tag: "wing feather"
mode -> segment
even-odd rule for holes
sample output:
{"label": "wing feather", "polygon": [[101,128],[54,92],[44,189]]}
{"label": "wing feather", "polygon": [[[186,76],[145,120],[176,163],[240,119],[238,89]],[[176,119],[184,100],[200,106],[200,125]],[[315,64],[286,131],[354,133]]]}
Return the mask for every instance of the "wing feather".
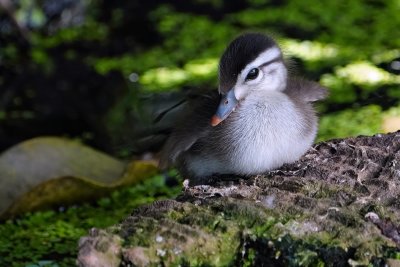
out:
{"label": "wing feather", "polygon": [[328,90],[316,82],[307,80],[297,77],[296,78],[292,78],[288,80],[288,85],[286,90],[288,95],[298,99],[301,99],[306,102],[313,102],[318,101],[324,99],[328,96]]}
{"label": "wing feather", "polygon": [[182,112],[183,117],[177,122],[176,126],[170,136],[167,140],[161,152],[159,166],[161,169],[165,169],[174,165],[181,154],[188,150],[200,139],[207,136],[212,127],[210,123],[210,119],[215,112],[219,103],[220,98],[217,92],[213,91],[214,92],[209,92],[199,95],[192,95],[185,104],[185,106]]}

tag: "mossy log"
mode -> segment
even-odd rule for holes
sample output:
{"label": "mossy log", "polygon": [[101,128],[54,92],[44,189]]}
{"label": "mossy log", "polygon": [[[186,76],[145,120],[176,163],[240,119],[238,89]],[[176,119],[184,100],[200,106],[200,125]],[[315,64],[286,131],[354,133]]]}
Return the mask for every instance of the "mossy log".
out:
{"label": "mossy log", "polygon": [[88,236],[81,238],[79,246],[78,265],[87,267],[96,266],[356,266],[361,265],[400,266],[400,132],[388,134],[333,140],[316,144],[297,162],[285,165],[278,170],[246,179],[233,176],[212,178],[207,185],[185,186],[182,194],[174,200],[159,201],[137,209],[121,223],[104,230],[92,229]]}

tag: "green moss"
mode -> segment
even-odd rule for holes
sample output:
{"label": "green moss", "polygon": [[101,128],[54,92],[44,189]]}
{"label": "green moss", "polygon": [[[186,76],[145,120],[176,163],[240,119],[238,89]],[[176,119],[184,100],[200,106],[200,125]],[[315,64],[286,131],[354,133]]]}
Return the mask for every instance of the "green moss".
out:
{"label": "green moss", "polygon": [[[126,248],[146,247],[145,251],[149,261],[153,264],[159,263],[161,259],[167,266],[175,266],[189,259],[191,266],[227,266],[231,263],[239,244],[239,229],[235,223],[221,218],[212,220],[208,215],[210,210],[187,203],[182,203],[182,207],[177,208],[172,211],[165,214],[160,213],[152,216],[159,217],[158,220],[147,217],[132,217],[120,227],[123,229],[132,229],[134,232],[129,232],[127,242],[125,245]],[[194,214],[195,216],[187,217],[188,214]],[[124,232],[118,234],[125,236]],[[221,225],[226,225],[226,227],[221,227]]]}
{"label": "green moss", "polygon": [[256,257],[256,251],[252,248],[247,251],[246,259],[243,260],[243,266],[246,267],[254,266],[254,262]]}
{"label": "green moss", "polygon": [[66,209],[62,208],[58,211],[51,211],[37,212],[19,217],[19,219],[3,222],[0,226],[0,266],[25,266],[29,264],[34,264],[39,265],[39,261],[50,260],[51,264],[60,266],[74,266],[77,250],[77,244],[78,240],[81,236],[86,235],[88,230],[93,227],[103,228],[116,223],[131,213],[133,209],[139,205],[151,202],[157,199],[172,197],[180,191],[180,187],[169,188],[164,183],[164,178],[160,176],[147,179],[144,183],[135,186],[116,191],[108,198],[104,198],[95,203],[71,207]]}

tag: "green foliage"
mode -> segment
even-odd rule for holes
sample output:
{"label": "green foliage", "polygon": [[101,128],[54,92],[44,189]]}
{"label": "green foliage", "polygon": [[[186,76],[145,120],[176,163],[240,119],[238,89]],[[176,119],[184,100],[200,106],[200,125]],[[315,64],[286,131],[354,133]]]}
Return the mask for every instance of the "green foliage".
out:
{"label": "green foliage", "polygon": [[[248,7],[242,10],[223,15],[221,19],[216,20],[206,16],[180,12],[167,5],[161,5],[150,14],[151,21],[162,39],[158,45],[143,50],[130,52],[119,56],[98,58],[90,57],[88,61],[98,72],[103,74],[113,71],[120,71],[126,78],[133,72],[138,74],[140,91],[156,93],[165,91],[178,90],[184,86],[215,88],[217,81],[217,60],[223,51],[228,41],[244,31],[255,31],[275,33],[288,57],[300,60],[299,70],[299,74],[318,81],[330,90],[330,97],[321,105],[322,115],[320,139],[343,137],[347,135],[370,134],[380,130],[381,118],[371,123],[361,123],[359,118],[372,111],[374,118],[379,117],[376,107],[358,108],[354,103],[365,102],[381,106],[382,112],[389,107],[380,99],[375,99],[376,91],[383,87],[387,87],[387,94],[392,103],[398,102],[400,98],[397,88],[400,83],[400,78],[377,66],[400,56],[399,39],[395,34],[400,17],[395,15],[400,11],[400,7],[396,0],[371,2],[365,1],[340,1],[325,3],[295,0],[279,5],[273,5],[266,1],[248,1]],[[112,112],[114,118],[120,118],[122,123],[127,106],[140,105],[140,102],[125,101],[126,105],[118,105]],[[339,112],[335,107],[338,103],[346,111]],[[335,127],[331,125],[341,125],[346,118],[346,127]],[[112,123],[113,127],[118,128],[118,124]],[[133,90],[127,94],[132,95]]]}
{"label": "green foliage", "polygon": [[103,23],[89,19],[82,25],[68,28],[64,28],[51,35],[46,36],[40,33],[34,32],[31,40],[33,45],[37,48],[39,47],[48,49],[63,45],[69,44],[74,42],[97,41],[103,41],[108,35],[108,27]]}
{"label": "green foliage", "polygon": [[[126,76],[133,72],[142,73],[154,68],[177,68],[182,66],[188,62],[194,60],[206,60],[210,58],[217,58],[225,47],[227,41],[237,34],[237,30],[227,23],[222,22],[216,23],[204,16],[194,16],[190,14],[180,13],[173,11],[169,6],[161,6],[150,15],[158,30],[160,35],[164,37],[165,41],[153,48],[133,54],[129,53],[118,57],[98,58],[90,58],[90,63],[101,73],[106,73],[113,70],[117,70],[123,72]],[[171,75],[182,77],[178,80],[183,80],[184,74],[177,74],[173,71]],[[170,88],[177,83],[172,83],[163,89]],[[186,79],[186,83],[190,83],[190,79]],[[144,86],[148,84],[145,81]]]}
{"label": "green foliage", "polygon": [[320,121],[320,127],[318,139],[321,140],[328,140],[326,139],[362,135],[372,135],[380,131],[381,127],[382,119],[382,111],[380,107],[376,105],[371,105],[357,109],[353,109],[345,110],[337,112],[327,115],[323,116]]}
{"label": "green foliage", "polygon": [[284,30],[290,28],[297,30],[300,33],[307,33],[313,35],[313,39],[328,43],[333,43],[345,46],[349,45],[361,48],[355,56],[360,58],[364,57],[378,48],[385,49],[390,48],[392,49],[400,47],[400,39],[393,35],[396,31],[397,27],[400,23],[400,17],[395,15],[400,11],[400,6],[396,0],[364,1],[354,1],[350,2],[343,0],[326,2],[316,1],[311,2],[298,0],[292,0],[283,5],[271,6],[266,6],[262,8],[252,9],[248,9],[232,15],[232,20],[241,24],[246,27],[267,27],[274,31]]}
{"label": "green foliage", "polygon": [[189,60],[197,58],[212,57],[219,56],[221,52],[225,49],[226,41],[236,35],[237,31],[234,26],[224,21],[216,22],[205,16],[194,16],[191,14],[179,13],[172,10],[166,6],[162,6],[152,14],[153,20],[157,23],[159,32],[165,37],[165,41],[163,45],[163,51],[168,53],[168,56],[174,58],[178,64],[186,63]]}
{"label": "green foliage", "polygon": [[[308,2],[298,0],[288,1],[283,4],[277,4],[270,1],[249,0],[246,7],[227,13],[220,12],[218,18],[201,14],[177,11],[172,4],[160,4],[147,15],[148,20],[158,36],[159,43],[145,47],[133,44],[131,49],[126,49],[118,53],[93,53],[88,49],[82,54],[76,49],[75,45],[87,47],[97,45],[106,47],[112,42],[113,31],[122,25],[128,16],[121,7],[112,9],[109,22],[101,21],[98,14],[100,5],[98,1],[87,2],[87,15],[82,24],[59,29],[51,34],[37,31],[32,31],[30,57],[45,73],[50,73],[54,68],[54,61],[51,54],[52,50],[65,46],[72,46],[61,55],[70,60],[78,59],[92,67],[102,76],[114,70],[120,73],[127,79],[127,96],[121,98],[104,122],[107,128],[122,128],[126,119],[126,110],[140,110],[139,95],[143,93],[156,93],[180,89],[185,86],[208,87],[215,88],[217,83],[217,61],[228,41],[244,31],[256,31],[274,33],[289,56],[300,60],[299,74],[317,80],[330,89],[330,97],[322,108],[327,116],[334,117],[335,105],[339,103],[348,112],[358,112],[353,109],[353,104],[371,98],[382,86],[388,86],[388,97],[398,102],[400,98],[397,88],[400,83],[399,78],[376,66],[400,56],[400,39],[397,33],[400,22],[400,6],[397,0],[360,1]],[[0,60],[6,64],[16,64],[19,54],[14,45],[8,44],[0,49]],[[213,11],[230,10],[229,5],[218,0],[191,1],[192,6],[208,5]],[[128,77],[133,73],[139,77],[135,83],[140,86],[133,86]],[[27,1],[21,1],[21,12],[26,11]],[[36,25],[40,25],[40,19],[36,19]],[[376,101],[372,104],[382,105]]]}
{"label": "green foliage", "polygon": [[211,58],[209,59],[205,59],[189,61],[182,69],[178,68],[161,68],[151,69],[145,72],[142,76],[140,80],[141,83],[147,90],[155,92],[160,91],[171,90],[171,88],[178,88],[184,84],[199,85],[205,86],[207,83],[212,84],[216,79],[217,70],[217,66],[218,62],[216,58]]}
{"label": "green foliage", "polygon": [[170,187],[166,185],[162,176],[155,176],[136,186],[127,188],[113,192],[111,196],[107,198],[100,199],[97,203],[71,207],[66,209],[62,208],[58,211],[46,211],[27,214],[18,219],[7,221],[0,225],[0,266],[74,266],[77,250],[77,243],[80,237],[86,234],[89,228],[96,227],[103,228],[116,223],[131,213],[134,208],[140,205],[164,198],[170,198],[176,195],[180,190],[180,186]]}

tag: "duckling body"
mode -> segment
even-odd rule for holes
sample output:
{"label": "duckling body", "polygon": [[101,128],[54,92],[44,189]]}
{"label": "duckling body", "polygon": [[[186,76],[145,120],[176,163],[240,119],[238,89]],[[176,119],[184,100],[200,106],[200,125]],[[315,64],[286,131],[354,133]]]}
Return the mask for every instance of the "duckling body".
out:
{"label": "duckling body", "polygon": [[[188,112],[167,141],[162,153],[160,165],[164,168],[174,164],[185,178],[190,178],[200,184],[203,177],[219,174],[227,174],[250,175],[259,174],[279,167],[285,163],[291,163],[300,158],[311,147],[317,132],[317,118],[311,102],[324,98],[327,91],[316,83],[296,78],[288,77],[286,67],[283,62],[280,50],[271,38],[258,34],[251,34],[239,37],[230,44],[221,59],[220,66],[220,95],[214,93],[203,96],[188,105]],[[248,46],[247,42],[252,42],[259,40],[264,41],[264,49],[260,48],[254,57],[239,66],[231,66],[227,61],[232,60],[243,52]]]}

